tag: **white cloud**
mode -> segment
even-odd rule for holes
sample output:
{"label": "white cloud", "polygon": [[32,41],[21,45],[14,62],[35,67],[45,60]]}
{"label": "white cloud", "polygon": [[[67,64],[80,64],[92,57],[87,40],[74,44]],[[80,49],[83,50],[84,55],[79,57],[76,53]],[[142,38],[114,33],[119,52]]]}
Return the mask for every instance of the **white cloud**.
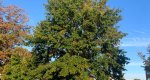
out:
{"label": "white cloud", "polygon": [[133,42],[135,43],[124,43],[120,45],[123,47],[147,47],[148,45],[148,43],[139,43],[141,42],[137,43]]}
{"label": "white cloud", "polygon": [[139,62],[141,61],[137,62],[131,62],[126,66],[134,66],[132,67],[136,66],[134,67],[139,66],[143,66],[143,62]]}
{"label": "white cloud", "polygon": [[140,34],[148,34],[144,31],[133,31],[133,33]]}
{"label": "white cloud", "polygon": [[137,73],[133,73],[129,74],[126,74],[125,77],[126,80],[132,80],[136,79],[147,80],[145,78],[145,74]]}
{"label": "white cloud", "polygon": [[139,37],[135,38],[126,38],[122,40],[121,47],[147,47],[148,45],[149,43],[150,45],[150,38],[142,38]]}

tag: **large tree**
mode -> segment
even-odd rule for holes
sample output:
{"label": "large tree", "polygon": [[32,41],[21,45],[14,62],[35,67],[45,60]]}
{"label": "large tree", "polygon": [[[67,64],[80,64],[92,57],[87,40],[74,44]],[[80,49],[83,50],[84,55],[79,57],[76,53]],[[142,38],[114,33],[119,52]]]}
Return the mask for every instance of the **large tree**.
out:
{"label": "large tree", "polygon": [[[125,64],[129,63],[128,62],[128,58],[125,56],[125,52],[121,49],[119,48],[120,40],[121,39],[125,36],[125,34],[118,30],[117,22],[121,20],[120,11],[120,10],[112,8],[106,5],[107,1],[108,0],[48,0],[48,4],[46,6],[47,11],[46,20],[41,21],[37,27],[36,28],[32,37],[31,36],[29,42],[33,47],[33,55],[35,60],[37,64],[50,65],[55,67],[53,71],[52,72],[53,77],[49,78],[52,79],[55,75],[55,79],[84,79],[83,77],[81,78],[80,77],[84,72],[88,72],[90,74],[85,74],[82,76],[94,75],[97,80],[103,79],[108,80],[109,77],[113,78],[116,80],[123,80],[123,72],[125,69]],[[80,66],[81,59],[85,60],[85,62],[82,62],[84,71],[80,72],[77,72],[77,74],[72,73],[74,72],[68,72],[71,71],[69,67],[70,67],[76,70],[73,71],[78,71],[79,68],[76,66]],[[42,75],[45,74],[50,75],[51,73],[44,71],[42,71]],[[70,55],[70,59],[66,58],[66,55]],[[75,59],[77,63],[72,63]],[[51,70],[51,68],[46,68],[45,66],[45,69]],[[51,59],[55,59],[53,63]],[[62,73],[63,71],[67,71],[66,73]],[[89,66],[88,67],[88,68],[84,66],[85,65]],[[42,68],[41,66],[40,70],[44,70]],[[68,61],[64,60],[65,57]],[[50,79],[48,78],[41,78],[44,79]],[[68,68],[65,67],[68,65]],[[60,64],[62,64],[61,68]],[[41,72],[38,73],[41,74]],[[75,64],[78,63],[80,64]]]}

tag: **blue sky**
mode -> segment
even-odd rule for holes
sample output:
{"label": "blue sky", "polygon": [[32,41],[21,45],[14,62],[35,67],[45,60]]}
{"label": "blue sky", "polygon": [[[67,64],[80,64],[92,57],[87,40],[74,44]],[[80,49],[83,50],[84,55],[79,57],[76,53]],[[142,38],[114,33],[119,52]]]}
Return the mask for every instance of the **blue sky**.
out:
{"label": "blue sky", "polygon": [[[150,23],[150,0],[109,0],[109,1],[108,5],[112,7],[121,9],[122,11],[123,20],[119,22],[120,30],[128,34],[121,42],[121,48],[128,52],[127,53],[126,55],[131,59],[130,62],[130,64],[126,66],[127,71],[125,71],[125,78],[128,80],[133,80],[133,78],[138,78],[144,80],[145,80],[145,73],[142,67],[142,61],[137,54],[138,51],[145,53],[147,53],[147,48],[148,44],[150,44]],[[47,2],[47,0],[3,0],[4,4],[7,5],[14,4],[24,9],[28,13],[30,20],[29,24],[33,25],[34,26],[41,20],[42,20],[46,17],[44,16],[46,12],[46,11],[43,5],[43,4]]]}

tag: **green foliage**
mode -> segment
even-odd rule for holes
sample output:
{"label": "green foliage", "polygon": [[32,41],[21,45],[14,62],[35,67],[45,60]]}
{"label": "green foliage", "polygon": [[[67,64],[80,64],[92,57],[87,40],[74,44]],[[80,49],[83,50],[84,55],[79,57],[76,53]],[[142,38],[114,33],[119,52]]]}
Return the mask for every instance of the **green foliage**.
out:
{"label": "green foliage", "polygon": [[31,75],[35,78],[43,80],[43,79],[50,80],[67,80],[65,79],[70,80],[88,80],[89,76],[88,75],[88,70],[87,72],[88,67],[87,60],[84,58],[77,56],[71,56],[68,54],[65,55],[56,61],[52,62],[53,63],[48,63],[44,65],[41,65],[31,73],[34,73]]}
{"label": "green foliage", "polygon": [[[121,19],[120,10],[111,8],[106,5],[107,0],[99,0],[101,1],[95,0],[48,0],[48,4],[46,6],[47,11],[46,20],[41,21],[35,29],[34,34],[29,37],[28,45],[33,46],[32,57],[29,61],[25,58],[20,55],[12,56],[11,61],[7,66],[4,71],[4,75],[3,79],[15,79],[24,80],[28,79],[35,80],[33,79],[48,80],[89,80],[90,75],[94,75],[97,80],[108,80],[110,77],[116,80],[124,80],[123,75],[123,71],[125,70],[124,66],[128,63],[128,59],[125,55],[125,52],[119,48],[120,39],[121,39],[126,35],[120,31],[118,31],[118,27],[116,25]],[[19,52],[14,52],[17,53]]]}
{"label": "green foliage", "polygon": [[[122,71],[126,70],[125,69],[124,66],[128,63],[128,59],[125,55],[124,56],[125,52],[119,48],[120,39],[124,37],[126,35],[120,31],[118,31],[118,27],[116,26],[117,22],[121,20],[120,11],[121,10],[111,8],[105,4],[108,2],[105,0],[99,0],[101,1],[93,0],[49,0],[47,5],[46,6],[47,11],[46,20],[42,21],[41,22],[36,28],[33,35],[30,39],[29,43],[33,46],[34,46],[33,50],[33,54],[35,57],[35,61],[40,64],[41,63],[49,63],[51,58],[55,58],[55,62],[50,64],[59,64],[58,60],[65,55],[68,54],[71,56],[79,56],[88,60],[90,74],[94,74],[96,76],[97,80],[103,79],[107,79],[111,77],[117,80],[121,80],[123,79],[123,75]],[[65,72],[60,76],[65,76],[69,75],[68,71],[64,68],[68,68],[65,66],[60,66],[63,67]],[[54,71],[57,75],[60,71]],[[68,63],[69,66],[73,63]],[[62,62],[63,65],[66,62]],[[71,77],[68,79],[72,79]],[[58,67],[57,65],[56,68]],[[76,68],[75,66],[74,69]]]}
{"label": "green foliage", "polygon": [[28,73],[32,70],[33,66],[31,59],[31,53],[30,53],[26,50],[22,48],[17,48],[13,50],[12,55],[10,59],[10,61],[6,66],[5,64],[4,69],[2,75],[2,80],[29,80],[30,78],[29,74]]}

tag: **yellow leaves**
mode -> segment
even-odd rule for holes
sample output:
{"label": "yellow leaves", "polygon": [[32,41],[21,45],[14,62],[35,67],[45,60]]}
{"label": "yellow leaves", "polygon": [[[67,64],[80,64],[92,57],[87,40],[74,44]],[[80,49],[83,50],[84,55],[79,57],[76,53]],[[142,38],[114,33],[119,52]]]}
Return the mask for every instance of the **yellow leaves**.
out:
{"label": "yellow leaves", "polygon": [[59,35],[64,35],[66,31],[66,29],[62,30],[59,32]]}
{"label": "yellow leaves", "polygon": [[87,11],[85,10],[91,11],[93,8],[92,9],[93,5],[92,7],[92,2],[88,0],[86,0],[83,5],[83,10]]}
{"label": "yellow leaves", "polygon": [[12,51],[13,56],[14,55],[19,55],[21,57],[31,58],[32,56],[33,55],[29,52],[27,52],[29,51],[20,47],[18,47],[16,48]]}
{"label": "yellow leaves", "polygon": [[2,38],[2,34],[0,34],[0,41]]}
{"label": "yellow leaves", "polygon": [[104,10],[100,10],[100,14],[103,15],[105,14],[105,11]]}
{"label": "yellow leaves", "polygon": [[78,42],[77,41],[73,41],[72,43],[73,47],[75,44],[76,46]]}
{"label": "yellow leaves", "polygon": [[4,52],[0,51],[0,59],[6,58],[4,57],[6,56]]}

